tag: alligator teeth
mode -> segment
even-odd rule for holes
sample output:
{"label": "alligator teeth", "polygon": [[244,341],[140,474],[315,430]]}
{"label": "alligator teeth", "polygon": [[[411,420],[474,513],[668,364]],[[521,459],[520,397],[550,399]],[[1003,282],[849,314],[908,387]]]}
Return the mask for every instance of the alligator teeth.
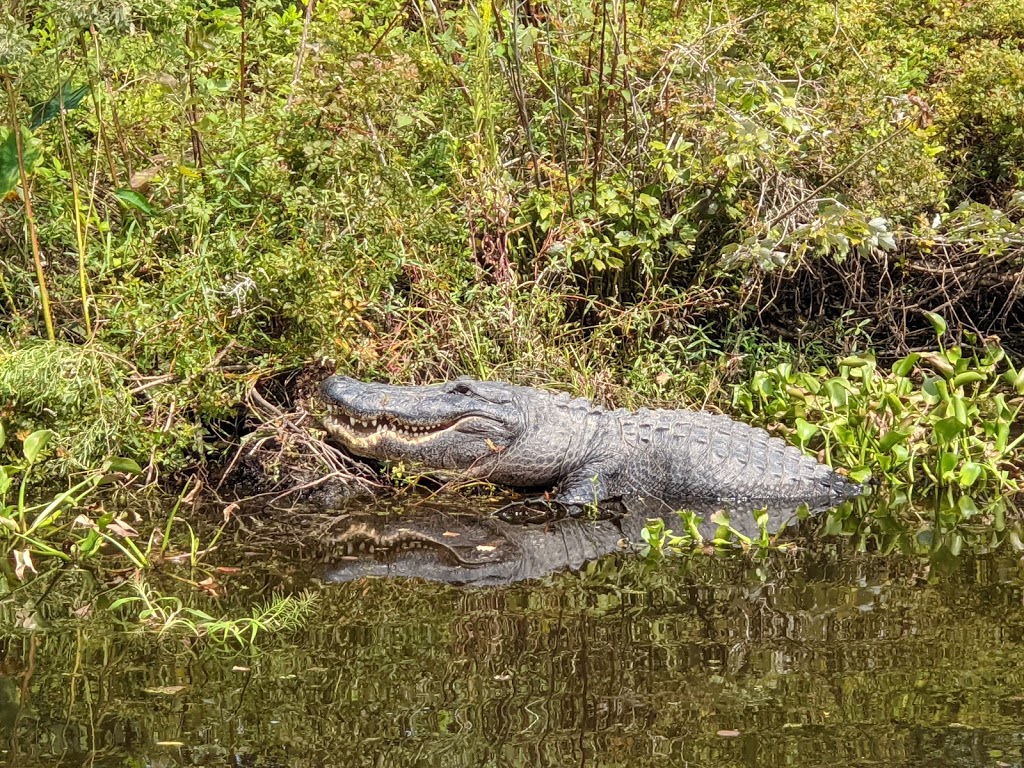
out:
{"label": "alligator teeth", "polygon": [[377,419],[373,419],[371,422],[371,425],[375,428],[377,427],[377,423],[378,423]]}
{"label": "alligator teeth", "polygon": [[375,548],[373,544],[371,543],[367,545],[366,549],[367,553],[372,554],[375,552]]}
{"label": "alligator teeth", "polygon": [[356,422],[355,418],[353,416],[349,416],[349,422],[351,426],[355,426]]}
{"label": "alligator teeth", "polygon": [[352,542],[347,542],[346,545],[345,552],[346,550],[346,555],[351,555],[353,552],[353,547]]}

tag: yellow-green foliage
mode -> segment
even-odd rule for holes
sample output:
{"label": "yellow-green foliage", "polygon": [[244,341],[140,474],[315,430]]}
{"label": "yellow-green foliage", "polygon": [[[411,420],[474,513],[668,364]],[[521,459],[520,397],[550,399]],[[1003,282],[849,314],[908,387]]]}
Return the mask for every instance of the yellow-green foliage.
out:
{"label": "yellow-green foliage", "polygon": [[[237,4],[176,0],[101,2],[17,3],[10,39],[0,45],[1,77],[33,158],[24,190],[13,141],[0,141],[0,177],[11,180],[0,213],[0,296],[9,419],[54,426],[78,463],[127,450],[170,463],[198,434],[216,435],[218,419],[233,420],[244,389],[262,378],[318,361],[354,373],[409,381],[469,372],[532,381],[554,379],[606,399],[626,384],[643,400],[723,401],[721,383],[799,355],[818,363],[866,346],[894,356],[932,339],[919,309],[942,308],[954,326],[1001,333],[1010,356],[1020,352],[1007,337],[1022,328],[1012,276],[1024,266],[1020,215],[1024,112],[1023,5],[1009,0],[856,2],[559,3],[532,19],[518,6],[475,2],[445,5],[387,0],[320,0],[307,21],[302,5],[251,0]],[[63,346],[29,344],[42,331],[41,280],[52,295],[52,316]],[[43,375],[79,359],[95,383]],[[60,112],[60,93],[88,94]],[[37,249],[44,276],[31,267]]]}
{"label": "yellow-green foliage", "polygon": [[5,403],[8,413],[19,414],[14,426],[20,421],[32,424],[43,424],[55,430],[59,454],[74,469],[90,468],[126,447],[138,447],[142,427],[130,393],[125,386],[121,364],[116,356],[93,347],[85,347],[63,343],[36,342],[19,349],[0,351],[0,402]]}

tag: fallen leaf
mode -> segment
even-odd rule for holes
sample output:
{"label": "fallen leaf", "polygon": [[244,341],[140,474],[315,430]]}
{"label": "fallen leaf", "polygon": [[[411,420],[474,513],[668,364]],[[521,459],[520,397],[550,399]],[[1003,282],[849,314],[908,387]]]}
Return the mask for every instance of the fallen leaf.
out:
{"label": "fallen leaf", "polygon": [[731,738],[740,736],[740,731],[728,729],[718,730],[717,735],[721,737],[727,737]]}
{"label": "fallen leaf", "polygon": [[35,574],[37,573],[31,558],[31,553],[28,548],[23,550],[15,550],[14,553],[16,575],[19,581],[24,581],[27,572]]}
{"label": "fallen leaf", "polygon": [[183,685],[179,685],[177,686],[162,686],[149,688],[145,688],[142,690],[146,693],[160,695],[174,695],[186,690],[187,686]]}
{"label": "fallen leaf", "polygon": [[152,166],[135,172],[129,179],[129,186],[136,191],[144,190],[160,172],[160,168],[156,166]]}
{"label": "fallen leaf", "polygon": [[213,577],[209,577],[197,583],[199,587],[213,597],[220,597],[221,595],[218,586],[219,586]]}
{"label": "fallen leaf", "polygon": [[123,520],[115,520],[108,524],[107,530],[124,538],[137,538],[139,535],[137,531],[129,524]]}

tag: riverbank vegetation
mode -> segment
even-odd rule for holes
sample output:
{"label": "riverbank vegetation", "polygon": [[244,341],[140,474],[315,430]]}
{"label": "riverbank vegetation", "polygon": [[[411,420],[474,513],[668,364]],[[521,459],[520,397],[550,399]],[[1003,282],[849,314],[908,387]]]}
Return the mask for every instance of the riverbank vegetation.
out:
{"label": "riverbank vegetation", "polygon": [[5,108],[0,138],[0,415],[7,437],[5,463],[20,464],[32,435],[49,429],[49,479],[80,476],[115,455],[137,462],[144,482],[180,488],[184,477],[231,456],[242,438],[266,420],[249,409],[253,391],[282,409],[300,408],[328,371],[411,383],[465,374],[561,387],[609,403],[714,407],[769,426],[855,474],[972,514],[1021,483],[1024,380],[1024,11],[1016,0],[899,0],[878,4],[661,2],[467,3],[409,0],[239,0],[29,0],[1,20],[0,70]]}

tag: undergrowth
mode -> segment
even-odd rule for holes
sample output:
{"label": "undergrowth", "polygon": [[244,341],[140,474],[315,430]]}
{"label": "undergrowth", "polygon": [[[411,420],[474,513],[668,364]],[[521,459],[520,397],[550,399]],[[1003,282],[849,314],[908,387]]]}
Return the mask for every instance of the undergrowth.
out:
{"label": "undergrowth", "polygon": [[[5,106],[0,144],[0,418],[11,435],[51,429],[57,451],[45,469],[53,479],[127,455],[151,482],[222,456],[259,419],[244,406],[255,387],[280,392],[279,406],[302,400],[327,371],[408,383],[468,374],[564,388],[608,404],[716,407],[793,430],[793,439],[850,469],[915,487],[1009,488],[1019,464],[1019,389],[1003,375],[1021,366],[1024,175],[1021,147],[1024,9],[1004,0],[845,4],[569,2],[539,10],[528,3],[419,4],[395,0],[326,0],[308,5],[167,0],[98,4],[29,2],[13,5],[0,38],[0,82]],[[965,387],[928,368],[929,355],[967,361],[986,381]],[[938,348],[928,313],[940,313],[950,330]],[[882,373],[917,353],[906,373]],[[1006,357],[983,362],[994,347]]]}

